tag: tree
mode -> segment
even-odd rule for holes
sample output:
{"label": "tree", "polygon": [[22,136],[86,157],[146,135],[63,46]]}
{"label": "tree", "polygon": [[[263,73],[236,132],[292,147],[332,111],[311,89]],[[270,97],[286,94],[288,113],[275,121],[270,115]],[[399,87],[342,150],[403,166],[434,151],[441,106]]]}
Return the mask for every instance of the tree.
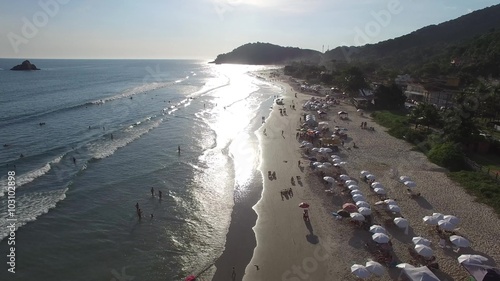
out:
{"label": "tree", "polygon": [[428,157],[430,161],[438,165],[446,168],[452,171],[458,171],[464,168],[464,154],[459,145],[455,144],[451,142],[447,142],[442,144],[438,144],[432,147],[428,154]]}
{"label": "tree", "polygon": [[359,90],[364,88],[368,88],[368,84],[363,73],[358,67],[352,66],[345,70],[343,74],[344,78],[343,84],[343,88],[347,91],[350,96],[357,96],[357,94]]}
{"label": "tree", "polygon": [[456,106],[445,112],[443,130],[446,136],[446,139],[453,142],[465,144],[472,142],[478,139],[479,135],[479,131],[475,119],[480,102],[476,94],[472,92],[466,93],[464,92],[457,95],[455,102]]}
{"label": "tree", "polygon": [[375,90],[374,94],[376,99],[376,106],[381,109],[398,109],[403,107],[406,97],[403,92],[395,83],[390,86],[381,85]]}
{"label": "tree", "polygon": [[415,128],[419,125],[427,126],[429,128],[430,126],[437,127],[442,127],[442,119],[440,114],[437,108],[430,104],[425,103],[421,103],[414,108],[410,114],[410,118],[411,122],[415,123]]}

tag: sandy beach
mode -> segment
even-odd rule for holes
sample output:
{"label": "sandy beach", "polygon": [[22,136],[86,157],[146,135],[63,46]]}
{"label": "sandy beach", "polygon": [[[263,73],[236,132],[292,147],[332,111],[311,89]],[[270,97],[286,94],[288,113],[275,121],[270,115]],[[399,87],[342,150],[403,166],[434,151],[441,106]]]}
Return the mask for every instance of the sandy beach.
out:
{"label": "sandy beach", "polygon": [[[264,187],[259,202],[253,207],[258,217],[254,228],[257,244],[243,277],[244,281],[293,280],[357,280],[350,270],[352,264],[363,264],[372,257],[363,245],[371,240],[371,233],[353,225],[346,220],[337,220],[330,214],[342,208],[343,203],[352,202],[349,195],[342,194],[338,191],[334,196],[324,193],[326,185],[320,176],[308,167],[309,163],[296,138],[296,133],[303,113],[302,104],[312,96],[293,90],[282,75],[282,81],[275,82],[284,88],[284,106],[275,105],[260,134],[262,160],[260,168],[264,181]],[[476,253],[489,258],[489,266],[500,260],[500,246],[495,239],[500,231],[500,220],[490,207],[478,203],[459,186],[447,178],[444,169],[429,162],[423,153],[414,152],[410,144],[390,136],[369,117],[360,115],[352,105],[343,102],[328,109],[326,121],[332,126],[337,125],[348,129],[348,139],[338,153],[347,163],[344,168],[350,177],[356,180],[375,211],[374,203],[379,200],[366,183],[360,180],[360,170],[368,170],[386,187],[388,197],[395,200],[402,209],[401,213],[409,222],[408,234],[395,226],[385,225],[385,221],[392,217],[384,211],[377,211],[372,217],[373,223],[384,224],[392,240],[395,258],[399,262],[413,263],[407,247],[413,247],[411,237],[422,236],[430,240],[439,268],[435,274],[442,280],[462,280],[469,274],[456,262],[459,254]],[[452,251],[451,247],[443,248],[438,247],[439,238],[435,229],[423,223],[422,218],[435,212],[454,215],[461,219],[456,233],[471,240],[471,248],[461,248],[459,253]],[[416,191],[422,194],[417,198],[409,198],[405,188],[397,179],[402,175],[410,176],[417,185]],[[382,277],[373,277],[369,280],[398,280],[401,270],[397,268],[388,268]],[[309,203],[310,222],[306,224],[302,217],[301,201]],[[335,114],[342,109],[349,114],[349,120],[341,121]],[[293,196],[282,198],[280,190],[293,189]],[[362,122],[367,122],[369,127],[374,127],[374,131],[359,128]],[[275,171],[276,179],[268,179],[268,171]],[[281,115],[278,108],[286,108],[286,114]],[[296,110],[289,108],[294,103]],[[290,182],[293,176],[295,185]],[[354,141],[358,148],[353,148]]]}

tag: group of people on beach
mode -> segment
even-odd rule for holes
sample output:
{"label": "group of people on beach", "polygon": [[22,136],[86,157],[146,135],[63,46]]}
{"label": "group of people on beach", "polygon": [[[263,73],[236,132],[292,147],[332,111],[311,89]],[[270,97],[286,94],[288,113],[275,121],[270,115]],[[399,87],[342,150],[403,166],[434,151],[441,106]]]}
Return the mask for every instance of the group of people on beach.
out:
{"label": "group of people on beach", "polygon": [[293,197],[293,192],[292,188],[287,188],[289,189],[284,189],[280,191],[280,193],[282,201],[284,201],[285,197],[288,201],[288,199]]}

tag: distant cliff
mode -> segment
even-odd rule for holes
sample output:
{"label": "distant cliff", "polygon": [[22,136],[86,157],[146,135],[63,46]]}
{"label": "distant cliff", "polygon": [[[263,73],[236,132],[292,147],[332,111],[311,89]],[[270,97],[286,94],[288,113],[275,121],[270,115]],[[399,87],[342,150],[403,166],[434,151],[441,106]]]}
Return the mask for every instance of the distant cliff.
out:
{"label": "distant cliff", "polygon": [[295,61],[299,61],[319,63],[321,59],[321,53],[317,51],[313,50],[288,47],[284,47],[267,43],[262,43],[259,42],[255,43],[249,43],[241,46],[228,53],[218,55],[216,59],[211,63],[222,64],[239,64],[262,65],[284,64]]}
{"label": "distant cliff", "polygon": [[21,63],[23,64],[17,65],[11,68],[11,70],[19,71],[22,70],[41,70],[37,68],[36,65],[32,64],[31,63],[29,60],[26,60]]}

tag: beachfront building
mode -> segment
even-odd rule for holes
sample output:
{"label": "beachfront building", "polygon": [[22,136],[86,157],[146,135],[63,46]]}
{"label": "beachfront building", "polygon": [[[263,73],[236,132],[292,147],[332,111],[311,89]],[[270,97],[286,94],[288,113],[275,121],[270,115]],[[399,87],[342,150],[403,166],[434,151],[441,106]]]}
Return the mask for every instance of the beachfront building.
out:
{"label": "beachfront building", "polygon": [[409,83],[405,92],[406,97],[414,103],[427,103],[432,104],[440,108],[444,107],[445,108],[449,107],[453,105],[454,95],[460,92],[459,83],[458,78],[448,78],[443,80],[437,80],[426,81],[414,83]]}

